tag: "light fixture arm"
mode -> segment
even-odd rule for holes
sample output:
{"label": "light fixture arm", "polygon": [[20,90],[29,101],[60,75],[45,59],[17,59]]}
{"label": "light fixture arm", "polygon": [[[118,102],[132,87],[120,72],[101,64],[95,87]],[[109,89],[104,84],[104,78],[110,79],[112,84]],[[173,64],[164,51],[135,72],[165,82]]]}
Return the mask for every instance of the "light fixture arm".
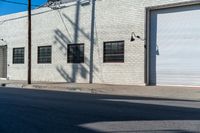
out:
{"label": "light fixture arm", "polygon": [[0,41],[1,41],[7,44],[7,42],[3,39],[1,37]]}
{"label": "light fixture arm", "polygon": [[[131,35],[131,40],[130,41],[132,42],[136,40],[137,39],[138,39],[142,41],[146,41],[146,39],[145,38],[141,38],[140,36],[135,34],[135,32],[132,32]],[[144,47],[147,48],[146,44],[145,43]]]}
{"label": "light fixture arm", "polygon": [[[135,34],[135,32],[133,32],[131,33],[131,41],[135,41],[135,38],[136,38],[142,41],[145,41],[146,40],[145,38],[142,38],[140,36]],[[134,37],[136,37],[134,38]]]}

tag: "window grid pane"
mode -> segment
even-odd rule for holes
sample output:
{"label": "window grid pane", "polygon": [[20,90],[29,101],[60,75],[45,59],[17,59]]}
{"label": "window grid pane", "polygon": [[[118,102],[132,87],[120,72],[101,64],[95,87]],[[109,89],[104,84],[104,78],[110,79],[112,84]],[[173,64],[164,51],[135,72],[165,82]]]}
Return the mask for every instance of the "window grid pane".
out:
{"label": "window grid pane", "polygon": [[23,64],[24,62],[24,48],[13,48],[13,64]]}
{"label": "window grid pane", "polygon": [[68,58],[67,59],[68,63],[84,63],[84,44],[68,44]]}
{"label": "window grid pane", "polygon": [[124,41],[117,41],[115,42],[104,42],[104,62],[124,62]]}
{"label": "window grid pane", "polygon": [[38,63],[51,63],[51,53],[52,55],[51,50],[51,46],[42,46],[38,47]]}

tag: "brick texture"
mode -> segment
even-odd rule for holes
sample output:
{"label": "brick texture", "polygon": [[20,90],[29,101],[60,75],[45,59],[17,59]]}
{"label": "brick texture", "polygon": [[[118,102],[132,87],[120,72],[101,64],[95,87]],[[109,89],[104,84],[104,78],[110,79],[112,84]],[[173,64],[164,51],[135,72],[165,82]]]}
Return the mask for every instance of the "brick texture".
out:
{"label": "brick texture", "polygon": [[[54,10],[48,7],[33,10],[32,23],[32,81],[66,82],[88,83],[89,81],[90,64],[91,22],[92,16],[91,18],[92,5],[79,6],[72,4],[63,4],[61,9]],[[96,83],[119,84],[131,84],[144,85],[144,42],[140,40],[136,40],[135,42],[130,42],[131,32],[134,32],[144,38],[145,20],[145,7],[155,6],[187,1],[189,0],[96,0],[94,31],[94,44],[93,82]],[[14,80],[26,80],[27,78],[27,13],[25,12],[14,14],[0,17],[3,23],[0,26],[1,39],[2,38],[7,41],[8,49],[8,78]],[[103,63],[103,41],[119,41],[124,39],[125,43],[125,63]],[[79,64],[71,64],[67,63],[67,43],[85,43],[85,63]],[[52,64],[37,64],[37,50],[38,46],[44,46],[47,45],[52,45]],[[15,47],[25,47],[25,64],[12,64],[12,49]]]}

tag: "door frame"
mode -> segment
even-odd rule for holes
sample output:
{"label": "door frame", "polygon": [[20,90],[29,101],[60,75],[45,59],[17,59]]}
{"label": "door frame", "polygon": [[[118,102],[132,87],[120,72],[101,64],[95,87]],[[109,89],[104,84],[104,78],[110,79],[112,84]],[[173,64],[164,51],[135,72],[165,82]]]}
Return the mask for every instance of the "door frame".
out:
{"label": "door frame", "polygon": [[[4,63],[2,67],[3,68],[3,74],[2,75],[4,75],[3,77],[0,77],[0,79],[7,79],[8,46],[7,45],[0,45],[0,48],[5,49],[5,51],[4,51],[6,55],[5,55],[5,57],[2,58],[7,58],[5,59],[6,60],[6,62],[4,62],[5,64]],[[4,72],[5,71],[5,73]],[[5,67],[6,67],[6,68]],[[4,75],[5,74],[5,75]]]}
{"label": "door frame", "polygon": [[151,53],[150,48],[151,44],[150,40],[151,26],[150,28],[151,24],[151,12],[157,10],[168,9],[180,7],[191,6],[199,5],[200,3],[200,1],[195,1],[196,0],[192,1],[189,1],[176,3],[170,4],[161,5],[148,7],[145,8],[145,28],[144,26],[145,32],[145,51],[144,56],[145,60],[144,65],[144,69],[145,73],[144,77],[145,85],[148,86],[152,85],[156,85],[156,83],[151,83],[151,74],[150,76],[151,70],[151,61],[150,57]]}

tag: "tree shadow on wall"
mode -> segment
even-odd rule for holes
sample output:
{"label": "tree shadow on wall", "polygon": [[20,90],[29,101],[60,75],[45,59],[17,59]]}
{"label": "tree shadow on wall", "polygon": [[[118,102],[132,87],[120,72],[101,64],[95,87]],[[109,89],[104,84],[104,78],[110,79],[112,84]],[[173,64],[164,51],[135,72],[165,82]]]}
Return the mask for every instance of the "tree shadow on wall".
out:
{"label": "tree shadow on wall", "polygon": [[76,82],[79,75],[83,78],[85,79],[89,78],[89,82],[92,82],[93,78],[93,73],[99,71],[97,67],[95,65],[94,67],[93,58],[93,54],[95,41],[94,32],[94,27],[95,20],[94,22],[95,16],[95,1],[91,2],[93,3],[91,15],[91,35],[90,35],[83,30],[83,28],[80,28],[80,8],[81,4],[80,1],[77,1],[76,6],[75,20],[74,21],[64,13],[62,15],[59,10],[58,12],[60,17],[64,26],[65,26],[65,31],[66,29],[69,34],[69,31],[65,22],[66,20],[70,25],[68,26],[73,27],[73,40],[70,35],[69,37],[64,34],[60,29],[55,29],[54,32],[55,33],[54,38],[55,39],[54,44],[57,45],[58,45],[59,49],[64,56],[67,56],[68,46],[66,45],[71,44],[77,44],[79,40],[79,34],[84,37],[84,38],[90,42],[90,49],[89,58],[86,57],[84,53],[84,63],[76,63],[70,64],[71,66],[70,75],[66,69],[63,65],[58,65],[57,64],[56,69],[66,82]]}

